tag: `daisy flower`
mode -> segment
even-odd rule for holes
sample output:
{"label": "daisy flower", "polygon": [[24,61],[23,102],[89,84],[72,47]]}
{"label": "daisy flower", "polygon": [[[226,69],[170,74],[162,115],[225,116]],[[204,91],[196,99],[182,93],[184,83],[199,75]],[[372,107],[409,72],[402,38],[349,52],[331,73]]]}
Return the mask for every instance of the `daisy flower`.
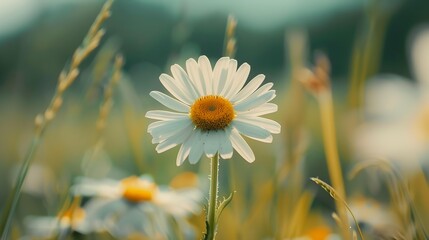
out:
{"label": "daisy flower", "polygon": [[399,167],[402,173],[407,175],[414,174],[423,168],[426,172],[428,168],[427,157],[429,154],[429,130],[428,126],[429,118],[429,44],[429,28],[424,28],[416,32],[413,36],[410,48],[410,53],[413,71],[416,78],[415,82],[400,76],[389,74],[379,75],[370,80],[367,89],[365,103],[365,122],[356,129],[352,143],[357,160],[364,160],[380,158],[385,158]]}
{"label": "daisy flower", "polygon": [[154,110],[147,112],[146,117],[151,119],[160,120],[152,123],[148,127],[148,132],[153,136],[152,143],[157,144],[156,151],[160,153],[179,145],[181,145],[175,162],[179,166],[188,158],[191,165],[197,163],[204,153],[208,157],[212,157],[218,153],[222,159],[231,159],[234,148],[247,162],[253,162],[255,158],[253,151],[241,135],[263,142],[270,143],[273,138],[271,134],[276,134],[280,132],[280,124],[272,120],[260,116],[277,111],[277,104],[269,103],[275,96],[275,90],[271,90],[273,83],[267,83],[261,86],[265,78],[263,74],[257,75],[245,86],[250,70],[250,65],[246,63],[237,68],[237,61],[226,57],[220,58],[212,69],[210,62],[206,56],[201,56],[197,61],[191,58],[186,61],[186,71],[176,64],[171,67],[172,76],[162,73],[159,78],[162,84],[173,97],[158,91],[151,91],[150,96],[172,111]]}
{"label": "daisy flower", "polygon": [[73,193],[77,195],[93,197],[84,207],[87,213],[86,223],[87,228],[97,232],[107,231],[116,237],[121,238],[134,234],[142,234],[153,239],[165,239],[172,230],[172,218],[185,232],[192,227],[186,222],[186,217],[192,214],[198,214],[201,210],[202,193],[196,188],[186,188],[174,190],[156,185],[151,178],[144,176],[139,177],[132,176],[119,181],[110,179],[96,180],[85,178],[81,179],[79,183],[73,187]]}
{"label": "daisy flower", "polygon": [[80,232],[88,232],[91,230],[86,228],[84,223],[86,215],[86,211],[79,206],[80,202],[80,198],[75,198],[72,204],[66,209],[56,216],[30,216],[25,218],[24,221],[25,227],[29,237],[42,238],[51,238],[58,237],[58,239],[62,239],[73,231]]}

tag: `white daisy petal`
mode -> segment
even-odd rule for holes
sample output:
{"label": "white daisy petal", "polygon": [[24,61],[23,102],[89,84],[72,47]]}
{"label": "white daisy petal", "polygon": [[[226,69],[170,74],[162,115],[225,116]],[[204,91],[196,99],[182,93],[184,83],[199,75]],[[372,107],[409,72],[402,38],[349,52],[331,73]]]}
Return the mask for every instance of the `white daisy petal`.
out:
{"label": "white daisy petal", "polygon": [[237,111],[244,111],[249,110],[253,108],[257,107],[271,100],[276,96],[275,94],[275,90],[271,90],[267,92],[258,97],[251,99],[253,98],[249,98],[245,100],[234,106],[234,109]]}
{"label": "white daisy petal", "polygon": [[213,87],[213,94],[218,96],[222,89],[225,84],[227,78],[229,61],[229,57],[223,57],[218,60],[218,61],[215,66],[213,72],[213,81],[212,79]]}
{"label": "white daisy petal", "polygon": [[265,84],[258,89],[252,94],[247,98],[252,98],[257,97],[265,93],[271,89],[274,84],[272,83],[267,83]]}
{"label": "white daisy petal", "polygon": [[254,153],[253,152],[249,145],[247,143],[241,136],[236,129],[232,128],[230,138],[233,148],[247,161],[250,163],[252,163],[255,159]]}
{"label": "white daisy petal", "polygon": [[190,108],[190,107],[179,101],[161,92],[155,91],[151,91],[150,94],[150,96],[168,108],[180,112],[189,112]]}
{"label": "white daisy petal", "polygon": [[175,79],[183,85],[183,92],[188,96],[191,98],[192,102],[198,98],[198,95],[195,89],[195,87],[194,85],[187,74],[183,69],[183,68],[176,64],[172,66],[171,67],[171,71]]}
{"label": "white daisy petal", "polygon": [[229,91],[224,94],[225,98],[230,99],[234,96],[241,90],[245,83],[247,79],[250,72],[250,65],[246,63],[243,63],[239,68],[231,81],[233,83],[232,84]]}
{"label": "white daisy petal", "polygon": [[186,61],[186,67],[189,77],[193,83],[197,92],[198,95],[201,96],[205,95],[206,91],[205,86],[204,77],[199,67],[197,62],[192,58],[191,58]]}
{"label": "white daisy petal", "polygon": [[203,77],[203,81],[202,81],[205,85],[206,94],[210,96],[213,92],[211,83],[212,79],[212,68],[209,59],[205,56],[200,56],[198,60],[198,64],[202,73]]}
{"label": "white daisy petal", "polygon": [[192,131],[191,135],[181,146],[178,153],[176,160],[176,165],[179,166],[184,162],[187,157],[188,157],[191,150],[194,139],[196,135],[196,130],[195,130],[193,131]]}
{"label": "white daisy petal", "polygon": [[192,122],[188,119],[180,119],[178,120],[162,121],[151,123],[148,127],[148,132],[154,137],[161,137],[165,135],[171,134],[172,131],[176,131],[183,128],[188,126]]}
{"label": "white daisy petal", "polygon": [[204,141],[203,137],[204,137],[200,130],[197,129],[194,134],[195,134],[195,136],[193,140],[191,150],[189,154],[189,162],[192,164],[194,164],[198,162],[203,154],[203,141]]}
{"label": "white daisy petal", "polygon": [[191,105],[193,102],[192,96],[185,89],[185,87],[181,81],[174,78],[166,74],[161,74],[159,78],[163,86],[175,97],[179,100],[186,104]]}
{"label": "white daisy petal", "polygon": [[206,139],[204,143],[204,151],[207,157],[211,158],[212,157],[218,152],[220,144],[220,131],[211,131],[205,134],[207,134]]}
{"label": "white daisy petal", "polygon": [[259,141],[266,142],[272,141],[272,139],[271,135],[269,131],[256,125],[251,124],[247,122],[238,120],[234,120],[236,121],[233,121],[232,126],[235,128],[242,134]]}
{"label": "white daisy petal", "polygon": [[237,94],[230,99],[232,103],[239,103],[239,102],[244,100],[249,96],[261,85],[265,78],[265,75],[261,74],[260,74],[255,77]]}
{"label": "white daisy petal", "polygon": [[151,110],[153,111],[148,111],[145,116],[147,118],[158,120],[171,120],[178,119],[186,117],[190,117],[187,115],[189,114],[172,112],[160,110]]}
{"label": "white daisy petal", "polygon": [[[192,132],[193,128],[194,128],[193,123],[192,125],[190,121],[188,124],[189,125],[185,125],[182,127],[178,128],[171,131],[167,131],[157,136],[153,136],[152,142],[153,144],[158,143],[160,143],[166,141],[166,139],[171,138],[173,138],[182,131],[186,131]],[[182,134],[186,134],[186,132],[185,133]]]}
{"label": "white daisy petal", "polygon": [[156,150],[159,154],[160,153],[164,152],[182,143],[192,134],[192,130],[193,126],[190,124],[189,126],[184,128],[177,131],[173,134],[157,145]]}
{"label": "white daisy petal", "polygon": [[278,106],[276,104],[272,103],[265,103],[260,106],[247,111],[245,111],[239,112],[239,115],[252,116],[260,116],[271,113],[275,112],[278,110]]}
{"label": "white daisy petal", "polygon": [[178,154],[176,158],[176,166],[181,166],[189,154],[190,150],[190,147],[186,148],[185,145],[186,144],[182,144],[179,150]]}
{"label": "white daisy petal", "polygon": [[232,157],[233,153],[233,149],[230,138],[229,137],[231,133],[230,127],[225,130],[219,131],[220,133],[220,140],[219,153],[221,158],[224,159],[229,159]]}
{"label": "white daisy petal", "polygon": [[231,59],[229,62],[227,76],[225,84],[222,88],[222,90],[219,95],[224,96],[230,91],[231,91],[231,87],[233,86],[234,82],[234,78],[237,71],[237,62],[235,59]]}
{"label": "white daisy petal", "polygon": [[250,116],[236,116],[238,117],[234,120],[238,120],[254,125],[259,126],[265,129],[274,134],[276,134],[280,133],[281,129],[281,128],[280,124],[275,121],[268,119],[260,117]]}

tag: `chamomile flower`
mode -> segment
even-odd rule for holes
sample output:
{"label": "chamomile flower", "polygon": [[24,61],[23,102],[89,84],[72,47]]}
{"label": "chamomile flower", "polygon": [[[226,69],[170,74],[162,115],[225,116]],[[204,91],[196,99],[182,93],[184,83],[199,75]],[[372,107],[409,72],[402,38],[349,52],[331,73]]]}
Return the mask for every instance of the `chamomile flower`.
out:
{"label": "chamomile flower", "polygon": [[411,41],[410,52],[416,83],[402,77],[390,74],[379,75],[370,80],[367,88],[365,112],[366,121],[357,128],[353,140],[353,147],[357,159],[362,160],[384,158],[390,161],[399,167],[406,175],[413,174],[422,168],[427,169],[427,158],[429,154],[429,130],[428,126],[429,118],[429,45],[429,28],[424,28],[415,33]]}
{"label": "chamomile flower", "polygon": [[273,139],[272,135],[280,132],[280,125],[274,121],[260,116],[277,111],[277,105],[269,102],[276,97],[272,82],[261,86],[265,78],[263,74],[257,75],[245,86],[250,70],[250,64],[244,63],[237,70],[237,61],[226,57],[220,58],[212,69],[210,62],[206,56],[201,56],[197,61],[191,58],[186,61],[186,71],[176,64],[171,67],[172,76],[162,73],[159,78],[162,84],[173,97],[158,91],[153,91],[149,94],[159,102],[173,111],[156,110],[148,111],[146,117],[151,119],[160,120],[152,123],[148,127],[148,131],[153,137],[152,143],[157,144],[156,151],[160,153],[179,145],[181,145],[175,162],[179,166],[188,158],[191,164],[197,163],[204,153],[208,157],[212,157],[218,153],[222,159],[231,159],[234,148],[247,162],[253,162],[255,158],[253,151],[241,135],[263,142],[271,143]]}
{"label": "chamomile flower", "polygon": [[74,194],[85,196],[94,197],[84,206],[87,213],[86,224],[89,229],[96,229],[96,231],[107,231],[116,237],[122,238],[134,234],[141,234],[152,239],[165,239],[171,231],[172,227],[172,219],[181,226],[190,227],[185,218],[190,215],[199,213],[201,209],[202,194],[197,188],[187,188],[175,190],[167,189],[159,186],[154,183],[151,178],[144,176],[139,177],[132,176],[119,181],[108,179],[100,180],[86,179],[82,179],[73,189]]}
{"label": "chamomile flower", "polygon": [[28,237],[35,238],[49,239],[55,237],[62,239],[73,231],[80,232],[90,232],[91,230],[87,228],[85,224],[82,224],[85,222],[86,214],[85,210],[79,206],[80,202],[80,198],[75,198],[72,204],[66,209],[62,211],[56,216],[29,216],[24,219],[24,223]]}

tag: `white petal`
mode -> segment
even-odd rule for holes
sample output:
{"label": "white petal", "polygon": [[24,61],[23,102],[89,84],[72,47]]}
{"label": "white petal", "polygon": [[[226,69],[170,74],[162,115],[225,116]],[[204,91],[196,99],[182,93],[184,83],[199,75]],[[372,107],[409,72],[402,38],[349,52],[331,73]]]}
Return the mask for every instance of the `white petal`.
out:
{"label": "white petal", "polygon": [[191,149],[189,156],[189,161],[192,165],[193,164],[197,163],[200,159],[203,153],[203,141],[204,141],[203,137],[204,137],[200,130],[198,129],[196,129],[194,135],[195,133],[195,137],[194,137]]}
{"label": "white petal", "polygon": [[194,85],[198,95],[202,96],[206,95],[206,88],[204,80],[204,77],[199,67],[197,62],[192,58],[191,58],[186,61],[186,69],[190,78]]}
{"label": "white petal", "polygon": [[205,138],[204,147],[204,151],[207,157],[211,158],[212,157],[218,152],[220,143],[220,131],[210,131],[204,134],[208,134],[207,135]]}
{"label": "white petal", "polygon": [[229,128],[226,129],[221,131],[220,132],[220,140],[219,153],[222,159],[229,159],[232,157],[233,153],[233,149],[230,138],[229,137],[231,133],[231,129]]}
{"label": "white petal", "polygon": [[244,100],[249,96],[261,85],[265,78],[265,75],[261,74],[259,74],[250,81],[237,95],[231,97],[233,98],[229,99],[234,103],[239,103],[239,102]]}
{"label": "white petal", "polygon": [[276,104],[272,103],[265,103],[260,106],[247,111],[241,111],[240,110],[239,115],[252,116],[259,116],[275,112],[278,110],[278,106]]}
{"label": "white petal", "polygon": [[274,84],[270,82],[271,83],[267,83],[262,86],[258,89],[252,94],[247,98],[253,97],[256,97],[261,95],[266,92],[270,90]]}
{"label": "white petal", "polygon": [[192,134],[181,146],[178,153],[176,160],[176,165],[179,166],[183,163],[188,156],[192,147],[193,142],[196,135],[196,130],[195,130],[190,134]]}
{"label": "white petal", "polygon": [[266,142],[270,143],[272,141],[272,137],[269,131],[260,127],[256,125],[254,125],[244,121],[239,121],[241,120],[237,119],[233,121],[232,126],[234,127],[242,134],[259,141]]}
{"label": "white petal", "polygon": [[189,112],[190,108],[190,107],[183,103],[161,92],[156,91],[152,91],[151,93],[150,91],[150,96],[165,106],[173,110],[180,112]]}
{"label": "white petal", "polygon": [[182,144],[179,150],[176,160],[176,166],[178,166],[182,165],[184,161],[189,154],[190,150],[190,147],[186,148],[186,145],[184,144]]}
{"label": "white petal", "polygon": [[163,141],[159,144],[157,145],[156,150],[159,154],[170,149],[182,143],[192,134],[193,130],[193,125],[190,124],[189,126],[174,132],[175,133],[170,136],[169,136]]}
{"label": "white petal", "polygon": [[193,123],[190,119],[178,119],[180,120],[160,121],[149,124],[148,128],[148,132],[155,138],[161,138],[167,136],[171,136],[172,132],[179,131],[179,130],[187,127]]}
{"label": "white petal", "polygon": [[234,78],[237,71],[237,62],[235,59],[231,59],[229,62],[228,68],[228,72],[225,84],[222,88],[221,86],[222,91],[220,93],[221,96],[225,96],[227,93],[231,91],[231,87],[233,86],[234,82]]}
{"label": "white petal", "polygon": [[249,145],[246,142],[241,136],[236,129],[232,128],[230,138],[233,148],[247,161],[250,163],[252,163],[255,159],[254,153],[253,152]]}
{"label": "white petal", "polygon": [[194,125],[189,121],[188,123],[182,126],[170,131],[167,131],[155,136],[156,135],[152,134],[152,143],[160,143],[173,136],[177,134],[177,133],[181,131],[186,131],[183,129],[186,129],[192,132]]}
{"label": "white petal", "polygon": [[160,189],[160,190],[153,200],[154,203],[159,206],[165,211],[174,216],[179,217],[185,217],[192,213],[197,214],[201,211],[201,205],[200,203],[204,196],[200,190],[195,188],[185,188],[176,190],[164,189]]}
{"label": "white petal", "polygon": [[250,116],[246,116],[238,115],[235,120],[239,120],[253,125],[260,126],[260,127],[265,129],[272,133],[276,134],[280,133],[281,128],[280,124],[272,120],[260,117]]}
{"label": "white petal", "polygon": [[198,60],[198,64],[202,73],[204,79],[203,80],[204,84],[205,82],[206,90],[206,95],[210,95],[213,93],[212,86],[212,68],[209,59],[205,56],[200,56]]}
{"label": "white petal", "polygon": [[213,82],[213,94],[215,95],[219,95],[225,84],[227,78],[229,61],[229,57],[221,57],[217,62],[214,68],[213,73],[212,84]]}
{"label": "white petal", "polygon": [[230,99],[234,96],[241,90],[245,83],[247,79],[250,72],[250,65],[246,63],[243,63],[239,68],[233,78],[231,87],[229,91],[224,94],[225,98]]}
{"label": "white petal", "polygon": [[181,80],[176,79],[164,73],[159,76],[160,81],[165,88],[175,97],[179,100],[186,104],[190,105],[192,104],[194,99],[192,97],[186,89]]}
{"label": "white petal", "polygon": [[179,113],[167,111],[159,110],[150,110],[152,111],[148,111],[145,116],[147,118],[158,120],[171,120],[178,119],[186,117],[188,117],[188,114],[183,113]]}
{"label": "white petal", "polygon": [[254,98],[249,98],[241,102],[234,106],[234,109],[237,111],[244,111],[249,110],[253,108],[257,107],[272,100],[276,96],[275,94],[275,90],[271,90],[267,92],[258,97]]}
{"label": "white petal", "polygon": [[199,96],[196,91],[195,88],[194,84],[192,82],[189,78],[187,74],[183,69],[184,68],[180,67],[178,64],[174,64],[176,65],[171,66],[171,71],[175,79],[179,81],[184,87],[184,89],[183,90],[185,94],[191,98],[192,102],[196,100]]}

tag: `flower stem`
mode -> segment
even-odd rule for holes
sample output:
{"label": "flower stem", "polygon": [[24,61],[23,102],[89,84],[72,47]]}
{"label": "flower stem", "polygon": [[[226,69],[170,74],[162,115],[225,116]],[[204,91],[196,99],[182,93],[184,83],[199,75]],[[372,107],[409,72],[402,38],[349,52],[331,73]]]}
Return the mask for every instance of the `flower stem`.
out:
{"label": "flower stem", "polygon": [[218,182],[219,160],[219,156],[217,153],[215,156],[211,158],[211,168],[210,185],[209,202],[207,220],[208,226],[206,239],[211,240],[215,239],[217,225],[216,216],[217,205],[218,193]]}

